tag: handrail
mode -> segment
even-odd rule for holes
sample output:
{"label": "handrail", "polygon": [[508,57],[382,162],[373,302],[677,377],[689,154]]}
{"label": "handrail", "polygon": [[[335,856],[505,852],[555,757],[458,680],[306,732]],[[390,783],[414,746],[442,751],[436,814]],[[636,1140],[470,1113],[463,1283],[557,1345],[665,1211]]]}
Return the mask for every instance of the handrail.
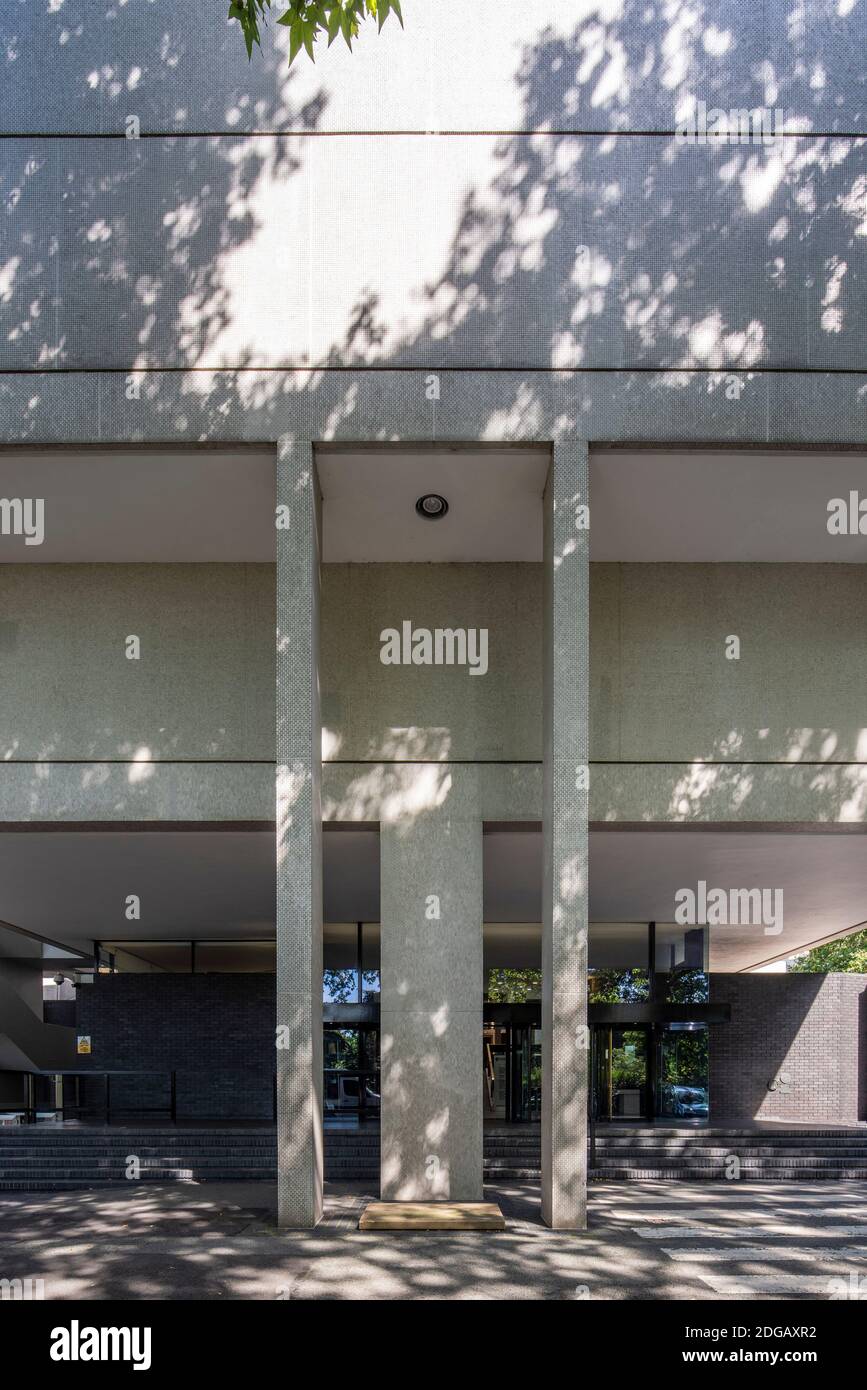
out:
{"label": "handrail", "polygon": [[[207,1079],[184,1070],[67,1068],[35,1070],[22,1074],[23,1092],[19,1103],[0,1101],[0,1115],[20,1116],[21,1123],[35,1124],[40,1116],[73,1117],[85,1114],[87,1123],[135,1122],[135,1116],[165,1116],[165,1122],[176,1126],[185,1097],[198,1094],[199,1083]],[[183,1108],[182,1122],[268,1123],[269,1118],[276,1122],[277,1106],[277,1073],[271,1072],[271,1104],[258,1111],[227,1116],[217,1113],[190,1113]],[[118,1089],[124,1078],[162,1079],[163,1104],[128,1103]],[[223,1067],[213,1069],[220,1074],[247,1078],[247,1069]],[[360,1073],[367,1081],[376,1083],[380,1075],[379,1068]],[[91,1082],[90,1094],[81,1100],[80,1081]],[[238,1094],[247,1094],[239,1081]]]}
{"label": "handrail", "polygon": [[[29,1072],[24,1075],[24,1102],[19,1105],[0,1103],[0,1114],[23,1114],[25,1124],[37,1123],[39,1114],[52,1113],[63,1117],[68,1110],[79,1111],[96,1107],[81,1104],[79,1086],[75,1087],[76,1099],[73,1103],[66,1100],[63,1093],[63,1084],[66,1078],[104,1082],[104,1102],[102,1107],[106,1125],[111,1123],[112,1110],[116,1114],[148,1114],[167,1113],[171,1124],[177,1123],[177,1092],[176,1073],[151,1070],[138,1071],[117,1069],[108,1071],[63,1069]],[[140,1105],[131,1106],[112,1104],[111,1076],[160,1077],[169,1079],[169,1101],[167,1105],[152,1106]],[[37,1101],[34,1081],[37,1077],[45,1078],[49,1083],[49,1090],[54,1092],[54,1104],[50,1098],[43,1103]],[[60,1091],[58,1104],[58,1082]]]}

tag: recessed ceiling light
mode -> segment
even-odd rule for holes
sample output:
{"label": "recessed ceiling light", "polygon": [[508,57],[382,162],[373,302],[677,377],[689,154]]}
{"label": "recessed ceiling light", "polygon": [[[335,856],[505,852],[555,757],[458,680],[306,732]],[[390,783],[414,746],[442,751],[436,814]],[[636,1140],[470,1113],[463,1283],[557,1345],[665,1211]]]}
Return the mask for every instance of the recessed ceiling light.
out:
{"label": "recessed ceiling light", "polygon": [[416,510],[418,514],[426,519],[439,519],[445,516],[448,511],[448,503],[444,497],[438,494],[426,494],[418,498],[416,505]]}

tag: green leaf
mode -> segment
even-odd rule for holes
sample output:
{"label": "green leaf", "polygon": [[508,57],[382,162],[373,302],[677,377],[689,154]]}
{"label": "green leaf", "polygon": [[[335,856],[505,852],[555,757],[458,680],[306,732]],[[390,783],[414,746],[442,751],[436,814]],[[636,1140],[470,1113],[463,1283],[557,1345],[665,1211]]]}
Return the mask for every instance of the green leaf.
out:
{"label": "green leaf", "polygon": [[231,0],[228,9],[228,19],[237,21],[241,27],[248,58],[252,57],[253,44],[261,46],[259,23],[260,15],[263,19],[270,8],[272,0]]}
{"label": "green leaf", "polygon": [[303,41],[302,21],[293,17],[290,24],[290,36],[289,65],[291,65],[301,48]]}
{"label": "green leaf", "polygon": [[[311,60],[315,61],[314,45],[320,34],[326,35],[329,47],[341,32],[351,52],[353,40],[359,36],[361,23],[367,18],[373,18],[379,31],[391,13],[396,13],[403,28],[400,0],[281,0],[280,8],[282,12],[276,19],[277,23],[290,29],[290,65],[303,47]],[[255,44],[261,46],[260,24],[270,12],[274,0],[229,0],[228,17],[240,24],[249,60]]]}
{"label": "green leaf", "polygon": [[328,45],[329,47],[340,32],[341,24],[341,8],[337,5],[332,7],[327,23]]}
{"label": "green leaf", "polygon": [[306,50],[311,61],[315,61],[313,44],[316,34],[316,23],[313,21],[302,21],[302,39]]}

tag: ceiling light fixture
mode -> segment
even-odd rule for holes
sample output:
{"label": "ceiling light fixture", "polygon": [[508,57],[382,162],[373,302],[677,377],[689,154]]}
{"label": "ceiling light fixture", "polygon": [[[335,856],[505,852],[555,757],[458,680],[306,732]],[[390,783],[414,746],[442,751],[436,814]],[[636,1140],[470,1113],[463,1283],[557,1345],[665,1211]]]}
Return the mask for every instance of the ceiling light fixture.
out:
{"label": "ceiling light fixture", "polygon": [[430,493],[419,497],[415,505],[416,512],[426,519],[440,519],[445,516],[449,509],[447,500],[442,495]]}

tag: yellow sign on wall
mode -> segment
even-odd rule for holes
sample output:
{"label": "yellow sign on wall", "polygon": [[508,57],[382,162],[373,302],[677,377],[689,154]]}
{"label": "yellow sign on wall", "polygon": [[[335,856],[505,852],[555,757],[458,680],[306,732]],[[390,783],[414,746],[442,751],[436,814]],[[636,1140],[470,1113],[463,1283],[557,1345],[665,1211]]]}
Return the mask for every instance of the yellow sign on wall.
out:
{"label": "yellow sign on wall", "polygon": [[78,1055],[87,1055],[91,1054],[91,1039],[90,1035],[79,1035],[77,1038],[77,1051]]}

